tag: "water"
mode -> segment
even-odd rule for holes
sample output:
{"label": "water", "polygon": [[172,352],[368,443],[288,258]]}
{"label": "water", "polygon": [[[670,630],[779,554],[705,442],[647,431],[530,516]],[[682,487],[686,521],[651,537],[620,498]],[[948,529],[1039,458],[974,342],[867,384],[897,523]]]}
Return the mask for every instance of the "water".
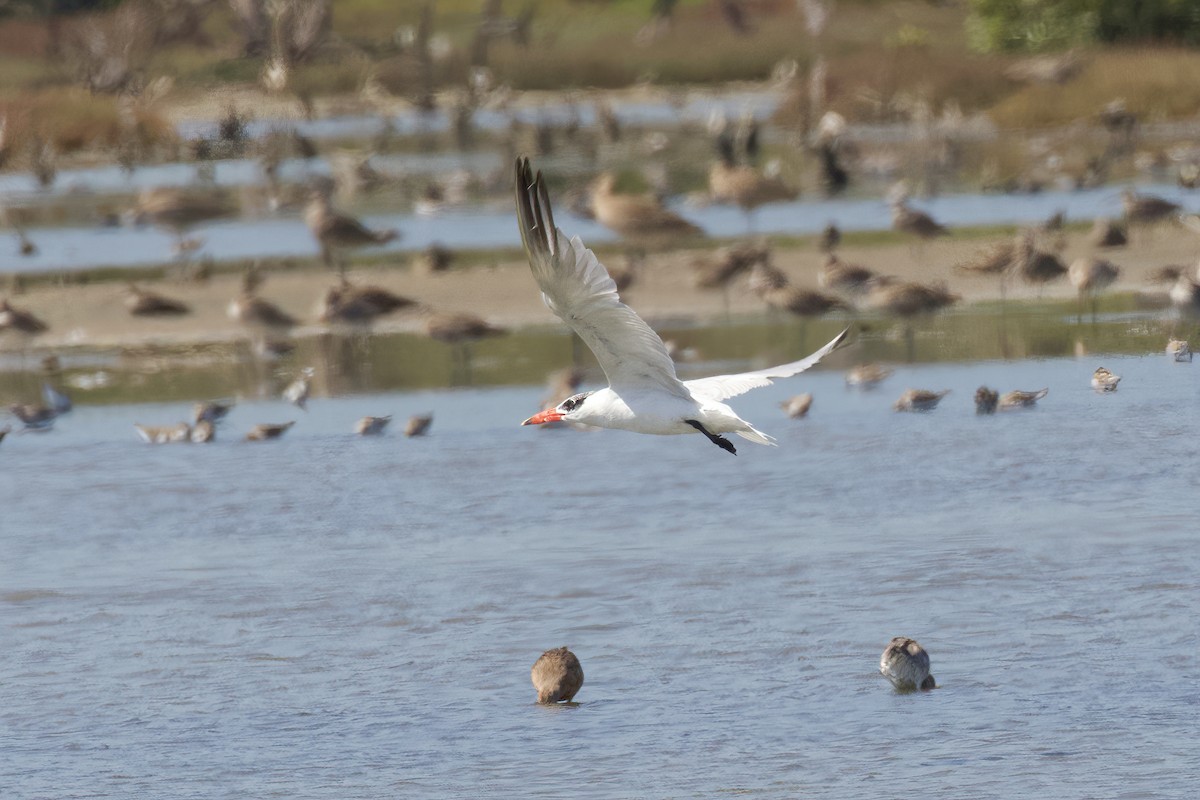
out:
{"label": "water", "polygon": [[[8,479],[0,483],[0,616],[5,657],[0,663],[0,785],[14,798],[698,797],[719,795],[877,797],[903,787],[939,796],[1180,797],[1195,784],[1198,653],[1195,436],[1200,372],[1162,357],[1102,357],[903,366],[877,393],[847,392],[838,371],[813,372],[731,401],[741,414],[781,441],[777,449],[739,441],[735,459],[696,436],[667,438],[518,428],[541,395],[536,386],[319,398],[307,414],[274,401],[240,404],[213,445],[150,447],[135,441],[131,422],[170,423],[187,413],[183,403],[81,407],[47,435],[10,436],[0,447]],[[580,656],[587,676],[576,707],[537,707],[528,669],[541,651],[566,643]],[[930,650],[939,690],[898,696],[876,672],[879,653],[892,635],[913,635]],[[427,412],[437,413],[430,438],[357,440],[348,431],[361,414]],[[1051,387],[1039,409],[978,418],[970,396],[982,382],[1001,389]],[[899,415],[888,407],[906,386],[954,390],[935,413]],[[235,441],[252,423],[300,419],[284,440],[259,445]],[[798,390],[816,395],[810,420],[786,421],[775,404]],[[1125,377],[1117,394],[1093,394],[1087,378],[1100,363]]]}

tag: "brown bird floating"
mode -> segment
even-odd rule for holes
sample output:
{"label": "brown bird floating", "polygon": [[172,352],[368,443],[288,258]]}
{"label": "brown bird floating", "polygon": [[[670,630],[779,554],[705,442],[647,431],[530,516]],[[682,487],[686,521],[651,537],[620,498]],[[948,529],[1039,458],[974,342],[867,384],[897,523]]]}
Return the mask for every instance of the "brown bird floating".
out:
{"label": "brown bird floating", "polygon": [[407,422],[404,433],[406,437],[415,437],[425,435],[430,429],[433,419],[433,414],[412,415]]}
{"label": "brown bird floating", "polygon": [[949,389],[939,392],[915,389],[907,389],[893,405],[895,411],[930,411],[936,408],[941,399],[950,393]]}
{"label": "brown bird floating", "polygon": [[289,422],[280,424],[270,424],[266,423],[256,425],[249,431],[245,437],[246,441],[262,441],[279,438],[295,424],[294,420]]}
{"label": "brown bird floating", "polygon": [[537,703],[548,704],[562,702],[570,702],[580,689],[584,681],[584,674],[578,658],[566,646],[545,651],[537,660],[531,669],[531,679],[537,693]]}
{"label": "brown bird floating", "polygon": [[375,416],[365,416],[358,421],[355,426],[355,433],[361,436],[374,436],[381,435],[392,418],[390,415],[377,417]]}
{"label": "brown bird floating", "polygon": [[936,688],[936,681],[930,673],[931,666],[928,654],[919,643],[909,637],[894,637],[882,653],[880,663],[880,671],[900,692],[927,691]]}

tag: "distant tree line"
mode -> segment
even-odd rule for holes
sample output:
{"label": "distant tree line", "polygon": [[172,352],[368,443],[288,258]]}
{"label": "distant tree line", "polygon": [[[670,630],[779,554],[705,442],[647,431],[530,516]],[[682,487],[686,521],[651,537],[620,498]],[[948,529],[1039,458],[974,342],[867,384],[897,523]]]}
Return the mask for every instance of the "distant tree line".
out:
{"label": "distant tree line", "polygon": [[1143,42],[1162,42],[1189,45],[1200,45],[1200,0],[971,0],[971,13],[967,22],[968,34],[973,46],[981,51],[1021,51],[1034,52],[1066,48],[1094,43]]}
{"label": "distant tree line", "polygon": [[0,0],[0,16],[12,15],[18,13],[39,16],[49,16],[53,14],[68,14],[83,11],[98,10],[111,7],[118,4],[121,0]]}

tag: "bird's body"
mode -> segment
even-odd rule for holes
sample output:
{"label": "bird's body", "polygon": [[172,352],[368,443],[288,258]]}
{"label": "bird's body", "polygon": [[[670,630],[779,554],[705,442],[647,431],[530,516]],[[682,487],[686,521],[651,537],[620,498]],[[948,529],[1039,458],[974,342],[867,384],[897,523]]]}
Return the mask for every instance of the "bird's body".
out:
{"label": "bird's body", "polygon": [[874,388],[893,373],[892,369],[876,364],[864,364],[852,368],[847,372],[845,380],[848,387],[867,389]]}
{"label": "bird's body", "polygon": [[322,300],[319,318],[321,322],[368,323],[399,310],[417,305],[416,301],[393,293],[381,287],[354,285],[344,281],[341,285],[329,288]]}
{"label": "bird's body", "polygon": [[727,452],[737,453],[732,444],[720,434],[733,433],[760,444],[773,444],[773,440],[739,417],[723,400],[771,383],[774,378],[793,376],[815,364],[846,337],[845,331],[810,357],[790,364],[754,372],[680,382],[662,339],[631,309],[620,301],[613,281],[597,258],[578,238],[570,239],[555,227],[547,191],[540,175],[535,180],[527,160],[517,161],[516,188],[519,225],[530,266],[548,307],[575,331],[596,356],[610,383],[605,389],[577,394],[525,421],[529,425],[561,420],[656,435],[702,433]]}
{"label": "bird's body", "polygon": [[909,692],[920,690],[927,691],[936,688],[936,681],[930,673],[931,664],[928,654],[919,643],[909,637],[894,637],[882,653],[880,663],[880,671],[898,691]]}
{"label": "bird's body", "polygon": [[813,397],[811,393],[805,393],[795,396],[780,404],[787,416],[792,419],[797,419],[805,417],[810,409],[813,401]]}
{"label": "bird's body", "polygon": [[240,294],[232,300],[227,308],[227,314],[229,318],[249,327],[274,332],[285,332],[298,324],[295,318],[274,304],[258,296],[257,291],[264,279],[258,269],[251,269],[242,275],[242,289]]}
{"label": "bird's body", "polygon": [[1088,235],[1088,243],[1095,247],[1102,248],[1110,248],[1123,247],[1128,244],[1128,236],[1124,226],[1109,219],[1101,217],[1096,219],[1091,230]]}
{"label": "bird's body", "polygon": [[818,275],[818,284],[821,288],[853,295],[860,295],[866,293],[869,289],[873,280],[876,276],[875,272],[866,267],[842,261],[836,255],[830,254],[822,266]]}
{"label": "bird's body", "polygon": [[134,423],[135,429],[144,442],[151,444],[163,444],[188,442],[191,434],[191,427],[184,421],[175,425],[163,426],[151,426]]}
{"label": "bird's body", "polygon": [[193,419],[196,424],[205,421],[212,423],[216,423],[222,420],[227,415],[234,405],[232,402],[224,403],[217,401],[207,401],[195,403],[193,407]]}
{"label": "bird's body", "polygon": [[1120,269],[1108,261],[1094,257],[1081,257],[1072,262],[1068,270],[1068,278],[1081,297],[1089,296],[1093,297],[1112,285],[1119,277]]}
{"label": "bird's body", "polygon": [[1191,363],[1193,355],[1188,342],[1184,340],[1179,340],[1171,339],[1166,346],[1166,354],[1172,357],[1174,361],[1182,363],[1184,362]]}
{"label": "bird's body", "polygon": [[949,230],[943,225],[935,221],[930,215],[910,207],[905,202],[901,200],[891,203],[892,219],[892,226],[894,230],[911,234],[926,241],[942,236],[949,236]]}
{"label": "bird's body", "polygon": [[1094,371],[1091,381],[1091,385],[1097,392],[1113,392],[1117,390],[1121,377],[1113,374],[1111,371],[1103,367],[1099,367]]}
{"label": "bird's body", "polygon": [[302,370],[301,375],[285,388],[283,395],[284,399],[303,410],[307,410],[306,405],[311,393],[311,380],[314,374],[314,368],[307,367]]}
{"label": "bird's body", "polygon": [[997,391],[985,386],[980,386],[977,390],[974,397],[976,406],[976,413],[982,415],[987,415],[994,414],[997,409],[999,401],[999,394]]}
{"label": "bird's body", "polygon": [[410,417],[406,424],[404,433],[406,437],[413,437],[422,436],[426,434],[431,426],[433,419],[433,414],[425,414],[421,415],[414,415]]}
{"label": "bird's body", "polygon": [[912,282],[877,282],[868,296],[868,303],[876,308],[901,317],[910,317],[926,313],[933,313],[958,301],[959,297],[951,292],[943,285],[929,285]]}
{"label": "bird's body", "polygon": [[391,419],[391,415],[378,417],[372,416],[365,416],[358,421],[355,426],[355,432],[361,436],[370,436],[381,435]]}
{"label": "bird's body", "polygon": [[591,193],[591,210],[598,222],[624,237],[634,239],[664,239],[702,235],[702,230],[668,209],[654,196],[647,194],[615,194],[615,177],[609,172],[599,177],[593,185]]}
{"label": "bird's body", "polygon": [[584,676],[580,661],[566,646],[545,651],[531,668],[531,680],[537,692],[537,703],[570,702],[580,689],[584,681]]}
{"label": "bird's body", "polygon": [[212,192],[191,192],[172,187],[154,187],[143,190],[139,195],[134,210],[135,217],[139,220],[144,220],[168,231],[176,237],[175,250],[182,255],[195,249],[195,245],[189,246],[185,239],[187,232],[193,227],[204,222],[232,216],[237,210],[230,197],[224,193]]}
{"label": "bird's body", "polygon": [[182,302],[151,291],[145,290],[131,283],[128,288],[125,300],[126,309],[132,316],[179,316],[190,312],[189,306]]}
{"label": "bird's body", "polygon": [[9,408],[10,413],[21,421],[25,430],[36,431],[45,431],[50,429],[58,415],[52,408],[30,404],[11,404]]}
{"label": "bird's body", "polygon": [[1037,402],[1048,394],[1048,388],[1034,391],[1013,390],[1000,396],[998,406],[1000,410],[1009,410],[1033,407]]}
{"label": "bird's body", "polygon": [[907,389],[893,405],[895,411],[930,411],[935,408],[943,397],[949,394],[949,390],[937,392],[927,390]]}
{"label": "bird's body", "polygon": [[207,443],[213,441],[215,437],[215,423],[207,419],[200,419],[191,429],[189,440],[194,443]]}
{"label": "bird's body", "polygon": [[13,306],[4,298],[0,298],[0,333],[10,330],[30,336],[34,336],[50,330],[48,325],[31,312]]}
{"label": "bird's body", "polygon": [[1179,204],[1151,195],[1139,195],[1130,190],[1122,192],[1122,200],[1125,218],[1131,223],[1154,224],[1175,217],[1180,211]]}
{"label": "bird's body", "polygon": [[286,423],[278,424],[261,423],[255,426],[249,431],[245,437],[246,441],[263,441],[280,437],[296,423],[293,420]]}
{"label": "bird's body", "polygon": [[494,325],[475,315],[463,312],[438,312],[430,315],[425,322],[425,333],[435,340],[450,344],[456,344],[504,334],[508,331],[501,327]]}
{"label": "bird's body", "polygon": [[329,267],[336,266],[343,277],[345,272],[344,254],[348,251],[366,247],[383,245],[398,238],[400,234],[397,230],[373,230],[351,217],[333,210],[331,198],[332,188],[331,182],[321,181],[313,190],[304,214],[305,223],[320,247],[322,255]]}

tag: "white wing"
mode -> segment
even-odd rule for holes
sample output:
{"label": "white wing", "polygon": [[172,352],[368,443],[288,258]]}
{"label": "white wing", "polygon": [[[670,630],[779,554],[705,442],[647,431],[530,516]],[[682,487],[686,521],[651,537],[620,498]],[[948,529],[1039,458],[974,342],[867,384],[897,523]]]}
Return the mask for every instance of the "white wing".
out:
{"label": "white wing", "polygon": [[554,224],[549,198],[540,174],[534,179],[527,159],[518,159],[516,167],[516,191],[519,226],[532,271],[547,306],[580,336],[596,357],[615,392],[655,388],[686,399],[689,394],[676,375],[674,365],[660,337],[630,308],[620,301],[615,284],[595,255],[576,237],[569,240]]}
{"label": "white wing", "polygon": [[815,365],[825,356],[837,347],[847,336],[849,327],[837,335],[832,341],[806,358],[783,365],[756,371],[732,375],[722,375],[688,381],[684,384],[695,398],[717,402],[740,395],[753,389],[772,385],[773,379],[790,377],[800,373]]}

